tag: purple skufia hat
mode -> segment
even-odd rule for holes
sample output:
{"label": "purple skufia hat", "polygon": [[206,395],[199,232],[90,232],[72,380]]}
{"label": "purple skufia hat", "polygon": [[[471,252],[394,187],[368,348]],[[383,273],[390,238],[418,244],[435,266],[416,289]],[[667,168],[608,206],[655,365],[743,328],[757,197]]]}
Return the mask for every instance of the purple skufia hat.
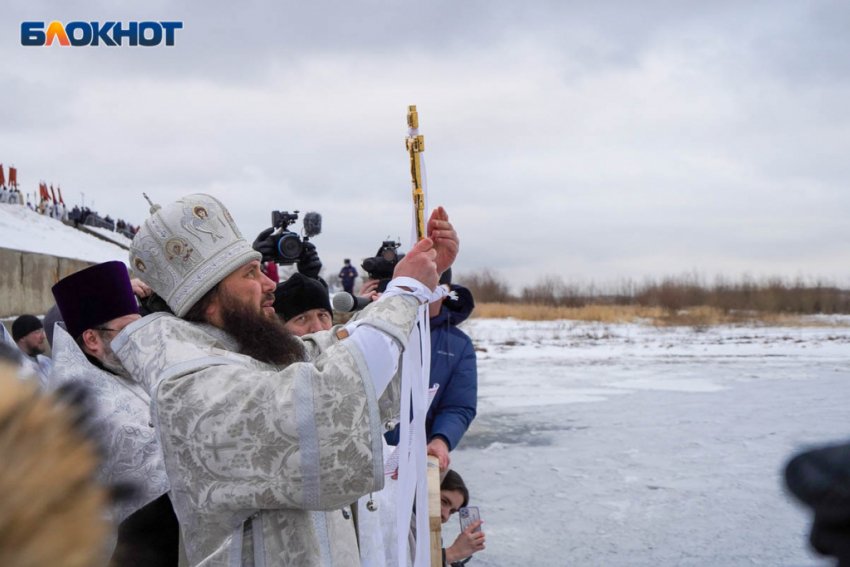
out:
{"label": "purple skufia hat", "polygon": [[111,261],[87,268],[63,279],[53,286],[52,290],[66,327],[70,335],[76,339],[86,330],[102,325],[114,319],[131,314],[140,314],[126,265],[119,261]]}

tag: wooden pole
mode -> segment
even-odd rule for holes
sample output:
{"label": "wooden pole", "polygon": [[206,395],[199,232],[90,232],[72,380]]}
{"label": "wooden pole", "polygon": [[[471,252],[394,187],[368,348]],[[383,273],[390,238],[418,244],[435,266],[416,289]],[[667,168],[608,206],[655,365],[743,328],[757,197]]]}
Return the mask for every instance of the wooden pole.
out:
{"label": "wooden pole", "polygon": [[[441,514],[440,477],[439,459],[434,456],[428,456],[427,477],[431,567],[442,567]],[[409,154],[412,185],[412,195],[414,203],[415,225],[417,241],[424,239],[427,235],[427,228],[425,222],[425,198],[423,190],[423,178],[421,164],[420,153],[424,151],[424,137],[419,134],[406,136],[406,148]],[[418,113],[415,105],[410,105],[407,116],[408,129],[418,130]]]}
{"label": "wooden pole", "polygon": [[430,535],[431,563],[431,567],[442,567],[441,511],[440,476],[439,460],[436,456],[430,455],[428,459],[427,482],[428,480],[428,506]]}
{"label": "wooden pole", "polygon": [[[440,478],[439,458],[432,456],[428,456],[427,476],[428,496],[428,505],[431,567],[442,567],[441,511]],[[423,178],[421,164],[420,153],[424,151],[424,137],[419,134],[406,136],[406,148],[409,154],[412,183],[412,195],[414,203],[415,225],[417,241],[424,239],[427,235],[427,229],[425,221],[425,198],[423,190]],[[418,130],[418,113],[415,105],[410,105],[407,117],[408,129]]]}

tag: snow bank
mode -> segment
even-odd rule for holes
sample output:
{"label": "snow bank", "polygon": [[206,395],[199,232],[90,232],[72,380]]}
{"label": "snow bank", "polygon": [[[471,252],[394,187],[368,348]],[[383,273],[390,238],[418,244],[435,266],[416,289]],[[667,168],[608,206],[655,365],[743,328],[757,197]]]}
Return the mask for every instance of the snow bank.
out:
{"label": "snow bank", "polygon": [[61,222],[39,214],[20,205],[0,204],[0,247],[98,263],[116,260],[128,263],[128,252],[120,247],[65,225]]}

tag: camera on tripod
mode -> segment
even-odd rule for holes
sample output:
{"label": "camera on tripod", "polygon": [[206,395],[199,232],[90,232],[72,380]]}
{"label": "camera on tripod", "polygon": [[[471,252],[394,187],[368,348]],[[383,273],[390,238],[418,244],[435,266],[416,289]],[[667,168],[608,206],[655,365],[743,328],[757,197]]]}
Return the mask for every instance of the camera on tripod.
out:
{"label": "camera on tripod", "polygon": [[309,241],[309,239],[321,233],[321,214],[314,212],[305,213],[303,225],[303,238],[288,228],[298,220],[300,211],[296,210],[291,213],[287,211],[272,211],[272,225],[274,229],[275,247],[278,254],[276,261],[281,264],[292,264],[298,261],[304,247],[303,243]]}
{"label": "camera on tripod", "polygon": [[392,278],[395,267],[405,254],[399,254],[398,249],[402,243],[390,240],[386,240],[382,244],[377,253],[374,257],[366,258],[360,266],[367,272],[370,279],[374,279],[383,280]]}

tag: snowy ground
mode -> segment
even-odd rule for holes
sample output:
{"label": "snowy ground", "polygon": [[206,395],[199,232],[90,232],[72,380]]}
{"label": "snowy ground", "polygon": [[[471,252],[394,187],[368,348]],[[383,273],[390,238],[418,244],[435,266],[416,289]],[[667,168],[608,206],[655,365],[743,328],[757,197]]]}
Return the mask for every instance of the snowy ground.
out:
{"label": "snowy ground", "polygon": [[[564,322],[523,322],[508,320],[473,320],[463,326],[479,348],[479,415],[451,459],[472,490],[472,504],[481,507],[488,548],[475,556],[472,564],[502,566],[555,565],[594,566],[795,566],[824,565],[806,549],[809,517],[785,495],[780,471],[791,453],[807,445],[847,437],[850,430],[850,328],[790,328],[724,327],[700,329]],[[456,516],[444,529],[445,543],[450,544],[458,532]]]}
{"label": "snowy ground", "polygon": [[83,260],[98,263],[115,260],[127,263],[128,255],[127,250],[65,225],[59,221],[37,213],[19,205],[0,204],[0,247],[61,257]]}

